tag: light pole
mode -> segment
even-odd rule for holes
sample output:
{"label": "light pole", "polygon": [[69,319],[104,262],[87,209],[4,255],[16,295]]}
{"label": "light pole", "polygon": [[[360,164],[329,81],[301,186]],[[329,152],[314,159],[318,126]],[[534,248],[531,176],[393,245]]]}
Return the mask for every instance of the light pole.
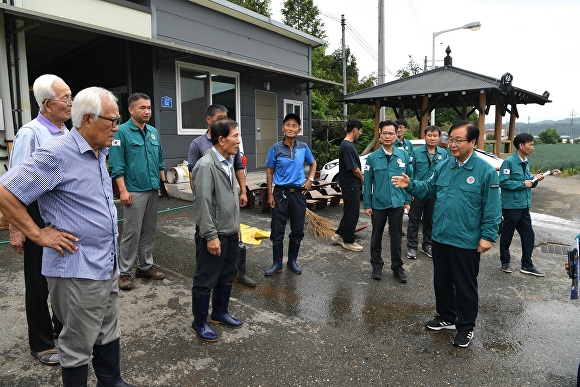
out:
{"label": "light pole", "polygon": [[[481,22],[472,22],[459,27],[449,29],[436,32],[433,33],[432,46],[432,69],[435,69],[435,38],[440,35],[444,33],[462,29],[468,29],[474,31],[481,29]],[[435,109],[433,109],[431,113],[431,125],[435,125]]]}

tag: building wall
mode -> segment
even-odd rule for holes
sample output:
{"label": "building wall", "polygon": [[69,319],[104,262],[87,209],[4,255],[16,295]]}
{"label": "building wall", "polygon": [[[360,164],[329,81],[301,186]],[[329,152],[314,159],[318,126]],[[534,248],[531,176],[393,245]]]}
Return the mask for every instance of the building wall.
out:
{"label": "building wall", "polygon": [[244,60],[292,71],[302,75],[309,75],[310,61],[310,46],[289,38],[188,1],[178,0],[154,0],[152,5],[156,10],[156,15],[154,19],[154,38]]}

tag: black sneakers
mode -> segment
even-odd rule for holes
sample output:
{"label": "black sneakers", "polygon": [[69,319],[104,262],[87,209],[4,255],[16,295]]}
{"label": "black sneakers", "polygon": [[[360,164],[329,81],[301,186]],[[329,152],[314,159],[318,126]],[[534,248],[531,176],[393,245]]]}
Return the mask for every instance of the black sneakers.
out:
{"label": "black sneakers", "polygon": [[437,331],[442,330],[455,330],[456,328],[455,324],[451,322],[444,321],[440,316],[436,316],[433,320],[431,320],[426,323],[426,327],[429,329]]}
{"label": "black sneakers", "polygon": [[510,264],[508,263],[502,263],[501,270],[506,273],[512,273],[512,271],[510,267]]}
{"label": "black sneakers", "polygon": [[469,346],[470,342],[473,337],[473,331],[460,331],[462,332],[457,332],[457,333],[453,341],[453,345],[464,348]]}
{"label": "black sneakers", "polygon": [[545,274],[534,266],[527,268],[522,267],[520,270],[521,273],[528,274],[540,277],[543,277]]}

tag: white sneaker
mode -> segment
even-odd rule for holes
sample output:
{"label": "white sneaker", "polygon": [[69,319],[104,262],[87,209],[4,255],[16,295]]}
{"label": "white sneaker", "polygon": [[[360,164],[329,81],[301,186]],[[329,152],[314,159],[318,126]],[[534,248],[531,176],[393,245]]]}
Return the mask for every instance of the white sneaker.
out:
{"label": "white sneaker", "polygon": [[335,233],[331,238],[332,242],[335,244],[336,244],[340,245],[344,247],[344,242],[342,236],[339,236],[341,235]]}
{"label": "white sneaker", "polygon": [[343,248],[345,248],[345,249],[358,252],[363,251],[363,246],[360,245],[355,242],[351,243],[343,243]]}

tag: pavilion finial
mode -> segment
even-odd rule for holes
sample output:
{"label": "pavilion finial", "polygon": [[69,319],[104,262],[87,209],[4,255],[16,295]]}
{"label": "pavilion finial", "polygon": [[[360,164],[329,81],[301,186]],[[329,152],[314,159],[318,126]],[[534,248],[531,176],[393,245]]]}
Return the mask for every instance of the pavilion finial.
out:
{"label": "pavilion finial", "polygon": [[447,55],[444,59],[444,66],[452,66],[452,57],[449,55],[451,52],[449,45],[445,51]]}

